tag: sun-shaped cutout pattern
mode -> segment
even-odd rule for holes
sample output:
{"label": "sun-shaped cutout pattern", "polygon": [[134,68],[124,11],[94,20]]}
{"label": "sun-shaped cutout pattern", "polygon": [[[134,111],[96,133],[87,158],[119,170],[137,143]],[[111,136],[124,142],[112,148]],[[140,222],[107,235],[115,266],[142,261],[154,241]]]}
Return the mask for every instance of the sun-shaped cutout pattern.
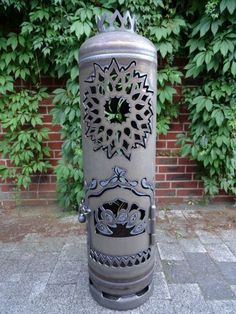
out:
{"label": "sun-shaped cutout pattern", "polygon": [[142,74],[136,70],[136,62],[132,61],[128,66],[120,66],[117,61],[113,58],[109,66],[102,67],[98,64],[94,62],[94,72],[85,82],[87,86],[83,102],[84,109],[85,113],[84,118],[86,136],[91,138],[94,144],[94,151],[102,149],[106,152],[109,159],[118,154],[122,154],[128,159],[130,159],[132,150],[140,146],[145,148],[148,136],[152,131],[152,115],[153,117],[152,103],[153,91],[149,88],[146,74]]}

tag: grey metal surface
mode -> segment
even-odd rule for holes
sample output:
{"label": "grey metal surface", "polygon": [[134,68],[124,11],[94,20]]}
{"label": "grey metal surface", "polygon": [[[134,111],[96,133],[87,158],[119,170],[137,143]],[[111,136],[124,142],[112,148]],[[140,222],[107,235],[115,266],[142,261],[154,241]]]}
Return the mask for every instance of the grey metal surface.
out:
{"label": "grey metal surface", "polygon": [[[135,20],[127,13],[122,17],[117,11],[110,17],[106,15],[97,22],[101,33],[89,39],[81,46],[79,58],[80,76],[81,112],[82,122],[84,162],[85,190],[85,199],[80,208],[81,212],[79,219],[82,223],[87,215],[88,245],[88,258],[91,293],[100,304],[115,309],[129,309],[138,306],[145,301],[152,291],[152,276],[154,264],[155,222],[154,184],[155,166],[156,118],[156,68],[157,64],[156,49],[150,41],[135,33]],[[120,27],[115,26],[114,22],[118,18],[120,22]]]}

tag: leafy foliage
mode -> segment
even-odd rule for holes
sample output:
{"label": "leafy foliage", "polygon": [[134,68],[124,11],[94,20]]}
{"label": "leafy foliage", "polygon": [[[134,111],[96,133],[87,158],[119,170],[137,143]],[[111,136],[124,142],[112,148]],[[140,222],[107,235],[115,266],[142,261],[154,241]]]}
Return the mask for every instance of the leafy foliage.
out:
{"label": "leafy foliage", "polygon": [[[41,126],[41,117],[37,110],[42,95],[42,76],[47,75],[57,78],[62,78],[65,82],[63,87],[53,91],[55,107],[52,112],[55,123],[60,123],[62,137],[64,141],[62,149],[62,159],[56,168],[60,204],[66,208],[76,208],[82,196],[83,182],[80,115],[78,53],[79,46],[89,37],[95,34],[96,17],[105,12],[113,12],[116,8],[123,12],[128,9],[138,18],[138,32],[151,40],[156,46],[159,57],[157,108],[158,119],[157,132],[167,134],[171,119],[178,116],[178,107],[173,105],[173,98],[176,93],[176,86],[182,83],[182,70],[175,67],[174,62],[176,56],[186,55],[184,45],[189,51],[189,62],[186,67],[186,78],[205,76],[203,87],[186,92],[185,100],[190,110],[192,122],[189,135],[182,136],[180,140],[183,146],[182,153],[187,153],[199,162],[203,169],[207,192],[216,193],[219,187],[233,191],[234,182],[230,181],[233,174],[235,150],[234,145],[234,108],[233,101],[235,93],[233,78],[236,74],[235,44],[236,40],[235,29],[236,2],[232,0],[187,1],[155,0],[91,0],[87,1],[75,0],[68,1],[58,0],[47,1],[35,0],[31,1],[1,0],[0,5],[1,16],[7,25],[0,30],[0,83],[1,105],[1,122],[6,128],[7,132],[0,148],[5,156],[10,156],[16,172],[12,174],[10,169],[1,169],[6,179],[19,173],[23,176],[28,175],[27,179],[18,180],[19,186],[27,187],[30,182],[30,175],[38,171],[45,171],[48,165],[45,161],[45,157],[48,153],[42,142],[48,132]],[[15,80],[27,82],[28,88],[19,92],[14,86]],[[10,150],[10,144],[21,147],[21,152],[32,151],[21,156],[17,150]],[[200,131],[204,133],[208,140],[207,148],[202,144]],[[219,151],[228,158],[225,166]],[[222,178],[216,172],[217,166],[222,168]],[[9,104],[22,104],[21,110]],[[210,152],[210,157],[204,153],[205,149]],[[33,144],[38,136],[38,145]],[[34,161],[42,166],[32,165]],[[12,116],[11,124],[7,119]],[[209,142],[218,140],[214,145]],[[207,188],[211,185],[218,188]],[[23,115],[28,118],[18,118]],[[27,147],[31,142],[32,148]]]}
{"label": "leafy foliage", "polygon": [[[74,0],[70,1],[54,0],[49,2],[37,0],[26,2],[15,0],[5,0],[0,3],[1,13],[7,17],[15,13],[17,32],[0,32],[0,93],[6,97],[5,104],[9,104],[9,98],[17,94],[13,84],[16,79],[30,81],[33,90],[37,91],[41,85],[41,77],[46,74],[55,77],[65,79],[65,87],[54,91],[54,100],[55,108],[52,112],[55,123],[60,123],[62,136],[64,143],[62,149],[62,159],[56,169],[58,184],[59,199],[62,206],[69,208],[75,208],[83,195],[83,182],[79,93],[78,76],[78,48],[87,38],[95,34],[96,17],[105,12],[113,12],[116,8],[123,12],[128,9],[137,16],[139,23],[138,27],[139,32],[154,42],[161,57],[166,60],[163,64],[158,77],[158,83],[160,87],[158,94],[158,132],[167,133],[169,124],[173,116],[177,116],[178,112],[177,107],[172,105],[175,92],[174,84],[180,84],[182,73],[172,66],[174,55],[178,52],[180,45],[180,32],[187,26],[180,13],[176,14],[176,8],[169,1],[153,0],[149,1],[137,0],[120,0],[82,1]],[[30,114],[30,105],[25,107],[26,113]],[[23,98],[23,94],[17,93],[18,97]],[[37,129],[36,125],[32,127]]]}
{"label": "leafy foliage", "polygon": [[183,12],[177,3],[173,4],[173,1],[152,0],[147,2],[142,0],[130,1],[125,2],[126,7],[137,16],[139,33],[148,38],[155,44],[159,58],[160,63],[157,79],[158,90],[157,97],[157,113],[158,117],[157,132],[167,134],[172,117],[178,117],[178,107],[173,105],[173,96],[177,93],[175,86],[181,83],[182,72],[175,67],[173,65],[174,56],[179,52],[182,32],[187,27],[186,22],[183,16]]}
{"label": "leafy foliage", "polygon": [[59,123],[62,127],[62,137],[64,141],[62,148],[62,159],[56,169],[59,192],[61,196],[59,199],[61,205],[71,209],[76,209],[83,195],[83,165],[82,152],[80,114],[80,110],[78,110],[79,100],[79,87],[76,82],[69,80],[68,81],[65,89],[58,89],[53,93],[55,94],[54,101],[55,107],[53,110],[54,122]]}
{"label": "leafy foliage", "polygon": [[0,119],[2,126],[6,131],[6,134],[4,138],[1,142],[0,151],[3,157],[8,157],[11,163],[11,167],[0,165],[0,173],[3,179],[12,178],[19,189],[22,185],[26,190],[31,182],[31,174],[46,172],[50,166],[48,162],[44,160],[46,156],[49,156],[49,151],[48,147],[42,145],[43,141],[48,138],[48,129],[42,126],[43,122],[40,113],[38,113],[39,103],[43,98],[47,97],[47,93],[41,88],[37,93],[27,90],[22,90],[0,98]]}
{"label": "leafy foliage", "polygon": [[236,52],[235,48],[236,32],[236,2],[228,0],[217,1],[211,0],[206,3],[204,14],[192,25],[191,29],[190,38],[187,43],[187,47],[189,47],[190,59],[186,67],[186,77],[195,77],[204,74],[203,87],[185,91],[185,100],[190,112],[190,130],[188,134],[179,136],[179,142],[182,146],[181,152],[183,156],[188,155],[193,159],[197,160],[200,168],[200,176],[203,180],[205,185],[205,193],[212,195],[217,194],[219,189],[236,194],[236,181],[235,177],[236,165],[236,128],[236,85],[235,81],[236,71]]}

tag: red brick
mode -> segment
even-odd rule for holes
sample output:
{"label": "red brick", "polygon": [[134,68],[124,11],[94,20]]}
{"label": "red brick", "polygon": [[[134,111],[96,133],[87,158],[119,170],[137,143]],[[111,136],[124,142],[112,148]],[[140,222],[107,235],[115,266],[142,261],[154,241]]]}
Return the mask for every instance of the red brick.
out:
{"label": "red brick", "polygon": [[159,148],[166,148],[166,141],[157,141],[156,147]]}
{"label": "red brick", "polygon": [[176,144],[176,141],[168,141],[167,144],[167,148],[172,149],[178,149],[182,146]]}
{"label": "red brick", "polygon": [[160,134],[159,137],[160,140],[172,140],[170,139],[175,140],[176,140],[176,135],[178,134],[174,132],[170,132],[166,135]]}
{"label": "red brick", "polygon": [[14,166],[9,158],[8,160],[7,158],[6,162],[6,166],[9,167],[14,167]]}
{"label": "red brick", "polygon": [[55,191],[55,188],[54,183],[31,183],[29,187],[29,191],[31,192],[48,191]]}
{"label": "red brick", "polygon": [[156,189],[156,194],[157,198],[159,196],[176,196],[176,192],[175,190],[167,189]]}
{"label": "red brick", "polygon": [[160,166],[158,167],[159,169],[159,173],[184,173],[185,169],[185,167],[183,166]]}
{"label": "red brick", "polygon": [[55,175],[51,175],[50,178],[50,180],[52,183],[57,181],[57,179]]}
{"label": "red brick", "polygon": [[45,107],[40,106],[38,111],[40,112],[38,113],[45,114],[47,113],[47,108]]}
{"label": "red brick", "polygon": [[43,106],[47,105],[45,106],[52,105],[52,103],[53,97],[48,97],[50,98],[46,98],[41,101],[41,105],[45,105]]}
{"label": "red brick", "polygon": [[177,158],[169,157],[157,157],[156,162],[159,165],[173,165],[177,164],[177,160],[178,160]]}
{"label": "red brick", "polygon": [[198,182],[196,181],[190,181],[188,182],[182,181],[178,182],[172,182],[171,184],[171,188],[181,189],[186,188],[190,189],[193,188],[198,188]]}
{"label": "red brick", "polygon": [[48,192],[44,191],[46,192],[39,192],[37,196],[39,199],[56,199],[56,191]]}
{"label": "red brick", "polygon": [[177,118],[173,118],[172,121],[172,123],[176,123],[180,124],[180,121],[178,117]]}
{"label": "red brick", "polygon": [[177,196],[202,196],[203,194],[203,193],[202,189],[185,189],[183,190],[177,190]]}
{"label": "red brick", "polygon": [[61,139],[61,135],[58,133],[49,133],[49,140],[54,141],[60,141]]}
{"label": "red brick", "polygon": [[0,187],[0,191],[4,192],[8,192],[9,190],[9,185],[7,184],[1,184]]}
{"label": "red brick", "polygon": [[189,122],[189,118],[188,114],[181,114],[180,113],[179,118],[180,123],[189,123],[190,121]]}
{"label": "red brick", "polygon": [[161,174],[156,174],[155,177],[156,181],[164,181],[165,179],[165,175]]}
{"label": "red brick", "polygon": [[189,173],[187,172],[191,173],[195,173],[197,170],[197,166],[186,166],[186,173]]}
{"label": "red brick", "polygon": [[182,86],[178,85],[177,85],[172,86],[176,89],[176,93],[178,96],[182,96],[182,88],[183,90]]}
{"label": "red brick", "polygon": [[181,165],[196,165],[196,161],[192,160],[188,159],[190,158],[185,157],[181,157],[178,159],[178,163]]}
{"label": "red brick", "polygon": [[63,142],[58,142],[60,141],[56,142],[47,142],[49,147],[52,149],[60,149]]}
{"label": "red brick", "polygon": [[65,79],[60,79],[54,78],[54,85],[58,87],[62,87],[65,86]]}
{"label": "red brick", "polygon": [[43,115],[42,119],[43,117],[43,122],[46,123],[51,123],[52,121],[52,115],[44,114],[46,115]]}
{"label": "red brick", "polygon": [[158,189],[165,189],[170,188],[170,182],[158,182],[155,184],[155,188]]}
{"label": "red brick", "polygon": [[220,190],[218,194],[218,196],[224,196],[229,194],[224,191],[225,190]]}
{"label": "red brick", "polygon": [[192,179],[194,180],[198,180],[196,181],[200,180],[200,176],[199,173],[193,173],[192,175]]}
{"label": "red brick", "polygon": [[192,175],[190,174],[167,174],[166,176],[166,180],[169,181],[187,181],[192,179]]}
{"label": "red brick", "polygon": [[54,158],[59,159],[61,158],[61,150],[57,151],[54,150],[53,152],[54,154]]}
{"label": "red brick", "polygon": [[184,123],[183,127],[184,125],[184,131],[187,132],[190,130],[190,123]]}
{"label": "red brick", "polygon": [[174,150],[168,149],[157,149],[156,151],[156,155],[162,157],[166,157],[164,156],[169,157],[178,156],[179,154],[179,150],[177,149],[172,149]]}
{"label": "red brick", "polygon": [[202,188],[203,190],[204,186],[204,185],[202,181],[198,181],[198,188]]}
{"label": "red brick", "polygon": [[187,106],[183,105],[180,107],[180,114],[189,114],[189,110],[188,110]]}
{"label": "red brick", "polygon": [[22,80],[18,78],[18,80],[17,78],[14,82],[14,86],[17,87],[22,87]]}
{"label": "red brick", "polygon": [[57,166],[60,159],[50,159],[50,161],[49,159],[50,163],[53,167]]}
{"label": "red brick", "polygon": [[60,125],[50,125],[50,124],[45,126],[52,132],[59,132],[61,128]]}
{"label": "red brick", "polygon": [[53,78],[46,76],[42,76],[41,79],[41,85],[44,86],[51,87],[49,86],[54,86],[54,82]]}
{"label": "red brick", "polygon": [[46,183],[50,182],[50,176],[46,174],[42,175],[35,175],[31,176],[32,183],[38,183],[36,184],[42,183]]}
{"label": "red brick", "polygon": [[182,96],[175,94],[173,96],[173,103],[175,104],[180,102],[182,98]]}
{"label": "red brick", "polygon": [[54,183],[49,183],[45,184],[38,184],[40,185],[34,184],[30,185],[30,190],[39,191],[45,191],[52,192],[50,191],[54,192],[56,189],[56,184]]}
{"label": "red brick", "polygon": [[175,131],[179,132],[183,131],[183,125],[178,123],[171,123],[170,126],[170,130],[171,132],[175,132]]}

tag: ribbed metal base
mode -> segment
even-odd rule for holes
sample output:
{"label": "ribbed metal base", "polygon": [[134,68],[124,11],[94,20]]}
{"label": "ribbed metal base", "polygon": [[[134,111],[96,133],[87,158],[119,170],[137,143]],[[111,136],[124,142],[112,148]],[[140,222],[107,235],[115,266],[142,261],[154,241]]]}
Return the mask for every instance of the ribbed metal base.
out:
{"label": "ribbed metal base", "polygon": [[152,295],[153,289],[153,281],[147,286],[142,290],[131,295],[121,296],[117,296],[100,291],[93,285],[91,281],[90,282],[90,291],[94,299],[101,305],[107,308],[113,309],[116,310],[129,310],[138,307],[147,301],[148,298]]}

